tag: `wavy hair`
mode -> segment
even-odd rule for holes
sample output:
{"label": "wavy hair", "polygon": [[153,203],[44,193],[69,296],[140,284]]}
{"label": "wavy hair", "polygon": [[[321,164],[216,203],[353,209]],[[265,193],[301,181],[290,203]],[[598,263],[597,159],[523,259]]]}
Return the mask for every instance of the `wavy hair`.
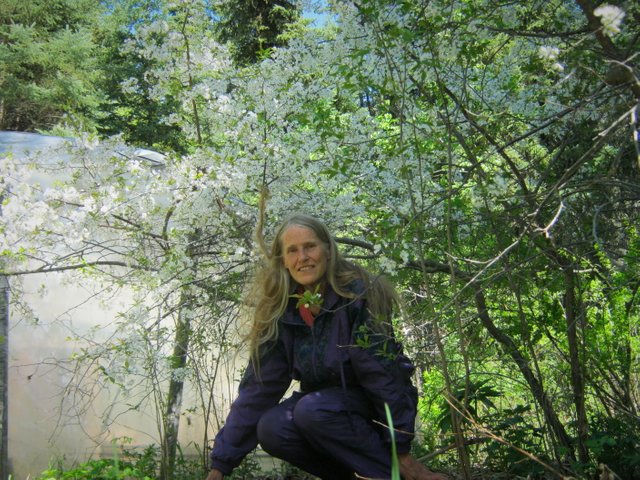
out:
{"label": "wavy hair", "polygon": [[[296,214],[286,219],[277,229],[270,248],[266,245],[262,232],[262,222],[259,222],[256,234],[258,243],[265,257],[255,272],[252,284],[247,296],[247,302],[253,309],[253,322],[247,338],[254,367],[259,368],[259,358],[263,348],[270,345],[278,337],[278,321],[286,309],[290,297],[298,286],[284,266],[282,246],[282,236],[289,227],[294,226],[307,228],[313,231],[321,243],[327,256],[327,267],[324,280],[338,295],[347,298],[355,298],[359,295],[364,295],[367,299],[369,311],[374,322],[379,328],[388,332],[393,307],[399,304],[398,297],[394,289],[383,277],[373,276],[363,268],[343,258],[332,235],[324,223],[311,216]],[[348,287],[355,280],[361,280],[365,286],[364,293],[358,294],[350,291]]]}

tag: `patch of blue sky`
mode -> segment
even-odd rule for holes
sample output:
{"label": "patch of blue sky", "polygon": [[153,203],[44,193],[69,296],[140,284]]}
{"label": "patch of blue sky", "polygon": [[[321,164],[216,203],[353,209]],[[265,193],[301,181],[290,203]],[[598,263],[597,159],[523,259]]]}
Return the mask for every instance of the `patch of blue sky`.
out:
{"label": "patch of blue sky", "polygon": [[327,4],[326,0],[302,0],[302,17],[312,20],[312,26],[320,28],[326,25],[330,17],[329,13],[327,11]]}

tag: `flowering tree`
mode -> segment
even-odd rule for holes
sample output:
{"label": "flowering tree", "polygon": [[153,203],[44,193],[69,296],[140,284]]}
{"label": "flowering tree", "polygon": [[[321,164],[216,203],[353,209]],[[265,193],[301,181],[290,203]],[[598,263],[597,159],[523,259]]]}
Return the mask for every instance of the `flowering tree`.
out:
{"label": "flowering tree", "polygon": [[[624,422],[638,408],[634,386],[638,309],[634,300],[637,233],[637,204],[633,199],[637,181],[636,119],[637,85],[634,67],[635,32],[622,28],[624,16],[637,14],[633,8],[543,3],[500,7],[491,2],[404,3],[360,2],[334,6],[339,23],[321,39],[309,33],[261,64],[259,74],[234,91],[233,104],[255,115],[255,127],[227,144],[233,148],[242,141],[243,153],[230,155],[245,172],[259,164],[272,193],[271,214],[278,216],[293,204],[315,213],[328,212],[350,235],[368,240],[359,244],[415,296],[415,324],[406,325],[408,337],[421,351],[436,343],[445,390],[454,406],[452,423],[460,458],[468,466],[465,436],[476,432],[487,435],[471,399],[481,396],[491,410],[490,396],[504,394],[481,387],[499,371],[519,382],[495,382],[502,392],[516,388],[536,406],[526,418],[518,412],[530,410],[527,404],[513,400],[503,412],[506,426],[519,417],[525,430],[542,418],[546,454],[560,465],[567,460],[589,464],[594,436],[588,424],[608,415]],[[495,426],[504,441],[539,450],[537,437]],[[605,320],[626,334],[614,340],[606,331],[595,327]],[[520,459],[518,451],[490,446],[502,458]],[[591,343],[608,345],[597,352],[585,348]],[[547,386],[559,387],[569,395],[552,394]],[[487,343],[505,353],[484,350]],[[246,118],[232,109],[232,118]],[[557,373],[550,366],[563,365]]]}
{"label": "flowering tree", "polygon": [[[475,417],[468,400],[479,393],[475,390],[487,367],[487,353],[481,349],[479,325],[516,365],[542,415],[558,460],[567,453],[587,465],[588,407],[594,417],[601,408],[626,415],[629,396],[594,393],[587,408],[587,377],[597,371],[612,379],[615,375],[584,345],[605,340],[592,338],[590,324],[619,299],[606,287],[583,273],[586,268],[633,295],[635,280],[629,266],[635,264],[636,229],[616,228],[598,213],[609,208],[613,217],[637,218],[637,205],[629,205],[629,178],[637,177],[637,155],[633,140],[638,128],[634,109],[638,96],[633,60],[634,33],[619,30],[625,13],[617,7],[542,3],[498,6],[493,2],[408,4],[394,5],[383,2],[361,2],[355,6],[374,40],[359,58],[375,61],[376,70],[366,84],[373,97],[371,105],[388,133],[379,136],[378,144],[384,148],[380,165],[396,164],[397,178],[404,179],[404,190],[392,196],[395,209],[382,209],[388,222],[384,223],[384,252],[398,252],[396,259],[412,259],[423,275],[424,311],[435,320],[437,343],[439,318],[452,318],[443,331],[457,331],[457,342],[439,345],[445,359],[461,350],[462,361],[443,365],[444,379],[462,417]],[[539,359],[551,344],[569,373],[566,388],[572,395],[552,398],[545,388],[550,372],[542,367]],[[630,335],[620,339],[622,349],[633,351],[637,305],[609,318]],[[571,408],[577,431],[575,442],[567,430],[567,419],[558,413]],[[627,378],[636,375],[626,355],[617,364]],[[432,273],[448,272],[449,282],[427,279]],[[457,442],[461,458],[467,457],[461,440]],[[552,374],[552,385],[565,382]],[[597,307],[587,299],[598,297]],[[478,325],[464,318],[477,318]],[[611,262],[623,268],[617,272]]]}

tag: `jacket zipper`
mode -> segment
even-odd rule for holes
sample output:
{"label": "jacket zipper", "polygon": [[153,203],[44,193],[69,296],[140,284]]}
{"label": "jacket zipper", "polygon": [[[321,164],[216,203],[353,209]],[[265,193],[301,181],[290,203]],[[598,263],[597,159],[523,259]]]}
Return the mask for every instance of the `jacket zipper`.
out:
{"label": "jacket zipper", "polygon": [[315,381],[317,382],[319,381],[317,371],[316,356],[317,356],[316,352],[317,348],[316,341],[316,332],[315,334],[316,327],[316,323],[320,315],[314,319],[314,321],[311,326],[312,346],[312,350],[311,354],[312,358],[312,369]]}

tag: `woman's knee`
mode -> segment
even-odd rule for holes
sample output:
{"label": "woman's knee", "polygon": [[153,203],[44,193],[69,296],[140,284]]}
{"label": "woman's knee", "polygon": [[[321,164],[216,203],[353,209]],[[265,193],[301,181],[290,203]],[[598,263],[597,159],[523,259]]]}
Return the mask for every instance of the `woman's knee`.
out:
{"label": "woman's knee", "polygon": [[326,423],[334,420],[340,409],[333,405],[334,399],[327,398],[323,391],[308,393],[297,402],[293,411],[293,420],[296,426],[301,430],[307,432],[317,427],[322,428]]}
{"label": "woman's knee", "polygon": [[256,432],[258,441],[263,449],[268,453],[275,456],[279,453],[281,443],[280,436],[282,432],[283,420],[281,413],[274,409],[266,412],[260,419],[258,423]]}

